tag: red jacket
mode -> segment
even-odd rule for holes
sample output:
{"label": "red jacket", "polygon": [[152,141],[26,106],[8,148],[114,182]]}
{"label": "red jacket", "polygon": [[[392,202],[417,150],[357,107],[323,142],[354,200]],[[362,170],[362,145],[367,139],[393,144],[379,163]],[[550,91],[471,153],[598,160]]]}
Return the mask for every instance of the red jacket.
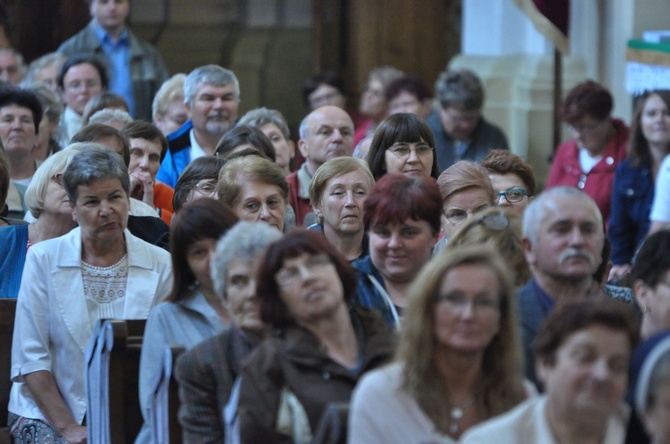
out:
{"label": "red jacket", "polygon": [[[298,174],[303,168],[306,172],[306,164],[302,164],[304,165],[298,170],[292,173],[286,178],[289,186],[289,193],[288,197],[289,203],[292,207],[295,213],[296,219],[296,226],[302,226],[306,215],[312,211],[309,196],[305,193],[307,190],[305,186],[301,186]],[[301,188],[303,192],[301,194]]]}
{"label": "red jacket", "polygon": [[[579,162],[579,149],[575,140],[571,140],[560,145],[557,149],[545,187],[547,189],[558,186],[575,186],[580,188],[594,199],[601,212],[604,221],[609,221],[611,198],[616,166],[625,159],[627,154],[626,149],[628,141],[628,129],[621,120],[613,119],[615,132],[608,142],[601,160],[593,167],[589,173],[583,174]],[[585,180],[580,183],[580,178],[584,174]]]}

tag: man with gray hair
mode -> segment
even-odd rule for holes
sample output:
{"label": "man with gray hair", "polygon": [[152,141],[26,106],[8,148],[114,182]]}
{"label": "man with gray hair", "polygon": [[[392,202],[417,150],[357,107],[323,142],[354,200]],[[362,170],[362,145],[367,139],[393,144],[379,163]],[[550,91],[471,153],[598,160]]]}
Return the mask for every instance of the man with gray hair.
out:
{"label": "man with gray hair", "polygon": [[526,376],[536,382],[532,348],[533,341],[542,322],[557,303],[562,303],[597,295],[600,289],[592,277],[602,260],[601,254],[604,241],[604,228],[601,213],[593,199],[579,189],[572,187],[556,187],[542,193],[534,199],[526,209],[523,221],[523,246],[533,277],[518,293],[520,312],[520,324],[526,361]]}
{"label": "man with gray hair", "polygon": [[485,157],[491,149],[508,149],[508,143],[505,135],[500,128],[485,120],[481,114],[484,101],[484,89],[478,76],[468,69],[443,71],[437,80],[435,90],[441,107],[429,116],[427,121],[435,136],[436,153],[440,171],[444,171],[448,167],[461,160],[479,161]]}
{"label": "man with gray hair", "polygon": [[188,109],[189,119],[184,125],[168,137],[168,150],[158,172],[157,179],[174,189],[179,176],[191,160],[200,157],[214,154],[217,144],[226,132],[234,126],[237,114],[240,99],[239,82],[233,71],[229,70],[217,65],[212,64],[199,67],[190,72],[184,82],[184,101]]}
{"label": "man with gray hair", "polygon": [[16,50],[9,48],[0,49],[0,81],[10,85],[17,86],[22,80],[26,70],[25,61],[22,55]]}

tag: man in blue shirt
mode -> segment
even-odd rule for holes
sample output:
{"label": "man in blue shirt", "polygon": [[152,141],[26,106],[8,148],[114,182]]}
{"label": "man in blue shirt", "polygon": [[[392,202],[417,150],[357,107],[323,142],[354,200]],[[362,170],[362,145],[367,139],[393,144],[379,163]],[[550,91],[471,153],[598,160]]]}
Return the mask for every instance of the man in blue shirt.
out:
{"label": "man in blue shirt", "polygon": [[93,19],[84,29],[66,41],[58,49],[57,51],[69,56],[77,53],[92,54],[98,57],[107,65],[111,81],[108,90],[122,96],[127,102],[132,115],[137,119],[151,121],[151,106],[153,98],[160,86],[168,77],[168,72],[160,55],[153,46],[135,36],[125,23],[130,11],[130,0],[89,0],[90,12]]}

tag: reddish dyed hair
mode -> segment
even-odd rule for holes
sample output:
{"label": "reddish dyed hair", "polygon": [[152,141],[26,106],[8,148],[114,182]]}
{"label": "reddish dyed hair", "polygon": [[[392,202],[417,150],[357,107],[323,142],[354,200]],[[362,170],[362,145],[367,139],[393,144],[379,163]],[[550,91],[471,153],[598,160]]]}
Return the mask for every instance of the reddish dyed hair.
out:
{"label": "reddish dyed hair", "polygon": [[440,231],[440,220],[442,209],[442,200],[439,188],[435,180],[431,177],[424,175],[407,175],[400,173],[390,173],[381,177],[372,188],[364,204],[364,221],[366,230],[370,230],[373,225],[401,224],[407,219],[420,220],[425,220],[432,228],[434,235]]}
{"label": "reddish dyed hair", "polygon": [[343,286],[344,302],[349,303],[354,297],[357,287],[357,278],[354,270],[349,263],[339,252],[322,234],[312,230],[298,228],[293,230],[280,240],[270,245],[267,250],[257,272],[257,279],[256,296],[259,302],[261,319],[276,328],[281,328],[297,323],[281,297],[280,288],[275,278],[276,273],[282,268],[286,260],[298,257],[304,254],[310,255],[327,254],[335,267]]}
{"label": "reddish dyed hair", "polygon": [[577,85],[568,93],[564,101],[561,113],[563,120],[569,124],[574,124],[587,115],[599,120],[604,120],[609,116],[613,108],[613,98],[610,92],[601,85],[591,80],[588,80]]}

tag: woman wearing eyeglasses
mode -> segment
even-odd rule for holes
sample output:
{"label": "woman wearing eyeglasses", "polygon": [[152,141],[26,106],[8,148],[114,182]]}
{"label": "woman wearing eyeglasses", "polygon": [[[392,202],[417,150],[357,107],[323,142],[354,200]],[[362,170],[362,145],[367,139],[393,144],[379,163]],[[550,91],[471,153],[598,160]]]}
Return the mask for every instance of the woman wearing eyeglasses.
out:
{"label": "woman wearing eyeglasses", "polygon": [[489,248],[469,246],[445,251],[432,260],[417,277],[409,291],[409,303],[401,333],[400,346],[394,364],[368,373],[361,381],[354,392],[349,415],[348,442],[352,444],[373,443],[455,443],[467,429],[487,419],[510,410],[534,391],[522,377],[522,359],[513,291],[508,270],[501,257]]}
{"label": "woman wearing eyeglasses", "polygon": [[628,129],[621,120],[612,118],[613,99],[611,93],[601,85],[590,80],[579,84],[569,92],[562,106],[562,118],[569,125],[574,139],[564,143],[557,148],[545,189],[549,189],[558,186],[575,186],[585,192],[594,199],[603,216],[603,220],[609,220],[611,199],[616,166],[627,157]]}
{"label": "woman wearing eyeglasses", "polygon": [[412,113],[397,113],[384,120],[375,131],[367,156],[369,167],[376,181],[386,173],[421,174],[429,175],[436,180],[440,173],[434,150],[435,142],[431,129],[424,120]]}
{"label": "woman wearing eyeglasses", "polygon": [[226,161],[221,156],[205,156],[195,159],[189,163],[180,176],[175,186],[173,200],[173,207],[176,213],[183,207],[196,200],[205,197],[216,198],[216,189],[219,173]]}
{"label": "woman wearing eyeglasses", "polygon": [[241,442],[257,443],[294,442],[309,443],[328,403],[348,402],[355,385],[364,373],[387,362],[391,356],[394,346],[393,334],[374,312],[349,304],[356,290],[356,276],[348,263],[324,237],[313,231],[297,229],[268,248],[258,270],[256,296],[259,301],[261,319],[276,330],[274,337],[263,342],[250,357],[242,371],[238,410]]}
{"label": "woman wearing eyeglasses", "polygon": [[518,214],[522,216],[526,208],[534,197],[536,192],[536,180],[531,166],[523,161],[520,157],[507,150],[496,149],[490,151],[488,155],[482,160],[482,165],[488,172],[492,185],[498,196],[497,201],[498,206],[511,208]]}

